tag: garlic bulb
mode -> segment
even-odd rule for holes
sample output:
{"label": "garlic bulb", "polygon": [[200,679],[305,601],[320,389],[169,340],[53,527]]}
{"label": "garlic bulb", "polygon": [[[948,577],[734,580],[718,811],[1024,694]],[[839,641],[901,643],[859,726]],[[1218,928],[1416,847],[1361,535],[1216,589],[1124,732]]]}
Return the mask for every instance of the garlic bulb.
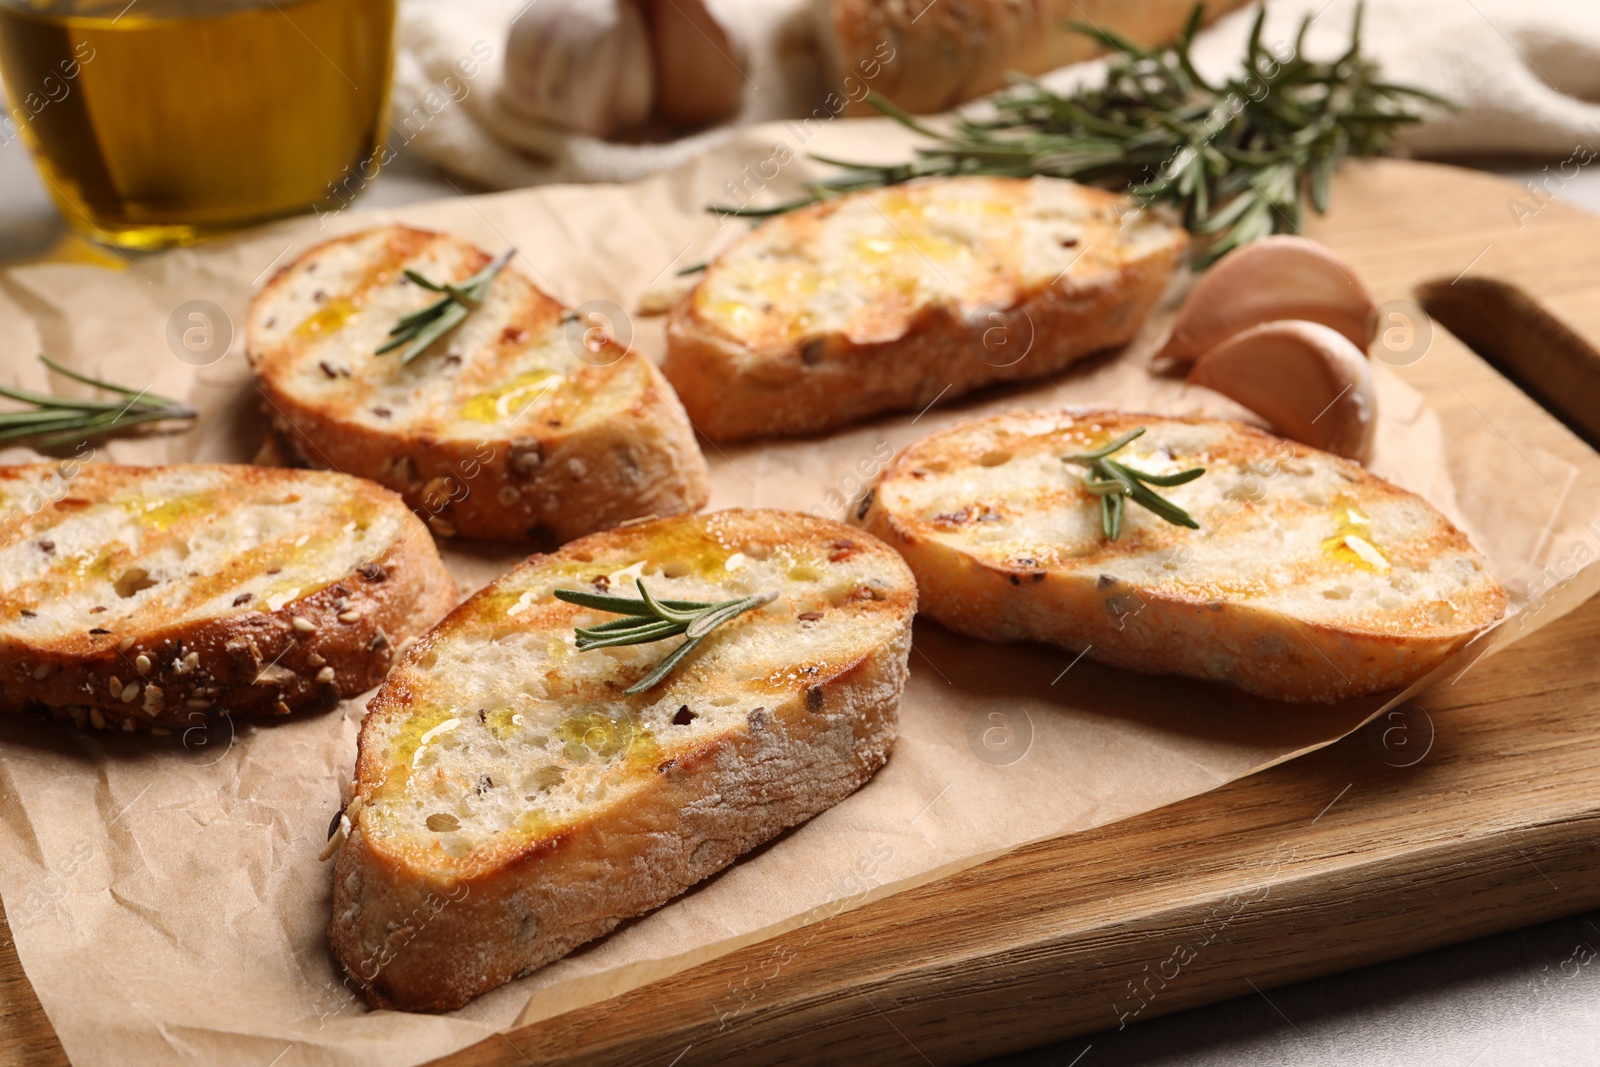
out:
{"label": "garlic bulb", "polygon": [[510,106],[527,118],[599,137],[609,136],[646,120],[651,113],[654,72],[650,34],[643,16],[632,0],[537,0],[512,24],[505,49],[505,99]]}
{"label": "garlic bulb", "polygon": [[1158,359],[1186,364],[1238,333],[1267,321],[1306,320],[1335,329],[1363,353],[1367,347],[1369,322],[1375,308],[1371,297],[1352,267],[1321,244],[1297,236],[1281,235],[1268,237],[1237,248],[1220,259],[1198,281],[1182,305],[1170,337]]}
{"label": "garlic bulb", "polygon": [[1306,321],[1280,321],[1260,324],[1239,333],[1207,351],[1194,364],[1187,381],[1225,395],[1262,416],[1278,434],[1362,463],[1370,458],[1376,426],[1376,386],[1368,357],[1343,334],[1323,324]]}
{"label": "garlic bulb", "polygon": [[667,121],[680,126],[702,126],[726,118],[738,108],[746,83],[748,48],[717,0],[650,0],[649,11],[656,67],[656,114]]}

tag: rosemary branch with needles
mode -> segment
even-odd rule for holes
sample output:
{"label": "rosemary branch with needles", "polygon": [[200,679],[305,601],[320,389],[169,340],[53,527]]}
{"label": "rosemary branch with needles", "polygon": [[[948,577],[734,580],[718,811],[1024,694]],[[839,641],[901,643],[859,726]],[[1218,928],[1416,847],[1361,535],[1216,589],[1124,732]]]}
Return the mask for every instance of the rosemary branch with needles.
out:
{"label": "rosemary branch with needles", "polygon": [[137,425],[169,420],[194,420],[199,414],[193,407],[175,400],[83,375],[52,360],[41,353],[37,358],[49,369],[65,377],[117,395],[117,400],[96,400],[39,393],[0,384],[0,395],[28,405],[28,409],[0,413],[0,444],[26,444],[39,449],[57,448],[123,432]]}
{"label": "rosemary branch with needles", "polygon": [[1063,456],[1063,462],[1088,467],[1084,486],[1100,500],[1103,535],[1110,540],[1117,540],[1121,531],[1125,501],[1130,500],[1151,511],[1167,522],[1198,530],[1200,525],[1183,509],[1151,490],[1148,486],[1171,487],[1191,482],[1205,473],[1205,468],[1198,467],[1167,475],[1155,475],[1138,470],[1110,457],[1146,432],[1144,427],[1139,427],[1090,452]]}
{"label": "rosemary branch with needles", "polygon": [[1124,190],[1137,204],[1167,204],[1179,211],[1187,228],[1207,240],[1192,264],[1197,271],[1232,248],[1276,232],[1299,232],[1306,201],[1319,213],[1327,209],[1333,173],[1346,156],[1372,156],[1391,148],[1396,130],[1423,117],[1412,105],[1426,103],[1449,107],[1448,102],[1421,90],[1380,80],[1376,67],[1361,51],[1361,10],[1358,5],[1347,50],[1331,62],[1309,60],[1302,46],[1312,18],[1302,22],[1291,53],[1280,59],[1261,42],[1265,8],[1258,9],[1239,75],[1215,84],[1201,76],[1191,58],[1193,40],[1202,23],[1204,4],[1197,4],[1181,36],[1171,45],[1148,49],[1114,32],[1075,22],[1071,28],[1098,41],[1112,53],[1104,86],[1059,94],[1028,78],[1013,75],[1013,89],[990,100],[990,114],[957,116],[947,129],[934,129],[874,94],[868,99],[879,111],[933,141],[908,162],[883,166],[812,156],[843,171],[808,183],[800,198],[766,208],[708,205],[713,212],[761,218],[858,191],[930,176],[978,175],[1059,177]]}
{"label": "rosemary branch with needles", "polygon": [[720,602],[658,600],[651,596],[642,581],[638,581],[639,598],[564,589],[556,589],[553,594],[562,601],[624,616],[589,628],[575,628],[579,652],[600,648],[650,643],[682,634],[688,638],[659,662],[641,679],[624,691],[628,695],[637,695],[654,687],[714,629],[744,612],[776,599],[777,593],[767,592]]}
{"label": "rosemary branch with needles", "polygon": [[399,319],[389,333],[390,339],[375,351],[377,356],[405,346],[400,356],[401,363],[408,363],[424,352],[432,343],[458,325],[485,300],[497,275],[516,251],[513,247],[503,252],[481,270],[458,284],[436,283],[408,268],[404,273],[405,277],[425,290],[445,294],[436,301]]}

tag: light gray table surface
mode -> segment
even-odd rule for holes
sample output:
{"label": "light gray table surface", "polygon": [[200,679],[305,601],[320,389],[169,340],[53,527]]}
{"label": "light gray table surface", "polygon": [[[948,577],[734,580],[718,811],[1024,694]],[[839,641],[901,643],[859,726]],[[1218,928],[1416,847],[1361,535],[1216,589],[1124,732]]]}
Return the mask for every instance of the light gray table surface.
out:
{"label": "light gray table surface", "polygon": [[[1600,915],[1599,911],[1175,1014],[990,1061],[1006,1067],[1277,1067],[1582,1067],[1600,1064]],[[0,147],[0,266],[45,256],[65,231],[18,140]],[[413,156],[402,156],[364,193],[363,206],[386,206],[458,195],[441,175]],[[1584,171],[1557,193],[1600,214],[1600,174]],[[1486,160],[1476,164],[1521,181],[1539,177],[1541,163]]]}

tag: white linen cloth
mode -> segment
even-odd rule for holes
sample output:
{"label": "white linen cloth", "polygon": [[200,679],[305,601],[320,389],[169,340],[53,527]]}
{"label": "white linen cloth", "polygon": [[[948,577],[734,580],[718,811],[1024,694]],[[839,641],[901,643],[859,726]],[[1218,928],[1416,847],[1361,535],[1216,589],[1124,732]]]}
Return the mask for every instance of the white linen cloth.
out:
{"label": "white linen cloth", "polygon": [[[813,0],[738,0],[726,6],[752,48],[744,103],[734,121],[672,142],[627,145],[564,132],[523,119],[500,102],[506,35],[511,22],[538,0],[404,0],[394,94],[394,150],[418,152],[459,178],[494,189],[550,182],[627,181],[671,166],[724,139],[735,125],[812,114],[828,92]],[[1386,79],[1426,89],[1455,102],[1459,110],[1434,112],[1426,122],[1405,132],[1403,142],[1414,154],[1433,157],[1478,153],[1515,153],[1562,159],[1582,143],[1600,151],[1600,4],[1592,0],[1365,0],[1364,51],[1379,63]],[[1315,15],[1306,51],[1317,58],[1337,54],[1347,40],[1357,0],[1270,0],[1265,35],[1267,41],[1292,42],[1301,18]],[[1235,12],[1204,31],[1196,46],[1197,63],[1209,77],[1236,69],[1255,8]],[[1102,64],[1093,61],[1055,72],[1045,80],[1056,86],[1095,76]],[[464,57],[489,58],[462,66]]]}

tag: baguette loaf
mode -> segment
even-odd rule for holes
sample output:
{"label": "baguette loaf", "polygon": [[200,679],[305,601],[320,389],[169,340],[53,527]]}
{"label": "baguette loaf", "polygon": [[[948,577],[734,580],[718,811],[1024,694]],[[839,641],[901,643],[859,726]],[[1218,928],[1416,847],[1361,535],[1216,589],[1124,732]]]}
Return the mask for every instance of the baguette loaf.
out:
{"label": "baguette loaf", "polygon": [[[1047,641],[1128,670],[1215,680],[1282,701],[1325,701],[1395,689],[1420,678],[1504,613],[1507,597],[1465,535],[1419,497],[1384,482],[1352,462],[1233,423],[1108,412],[1021,412],[961,424],[916,443],[891,463],[864,512],[865,525],[902,553],[919,582],[922,610],[952,630],[991,640]],[[1104,538],[1098,501],[1084,486],[1084,468],[1063,463],[1060,456],[1088,451],[1142,425],[1148,431],[1115,456],[1133,469],[1162,476],[1200,465],[1206,474],[1186,484],[1157,491],[1199,521],[1199,530],[1186,530],[1130,502],[1117,541]]]}
{"label": "baguette loaf", "polygon": [[[552,555],[534,557],[471,598],[412,648],[370,703],[334,873],[333,951],[375,1006],[448,1010],[609,931],[622,920],[657,907],[773,835],[828,808],[865,783],[889,755],[905,680],[916,594],[911,575],[892,550],[858,530],[793,513],[735,509],[700,517],[649,520],[577,540]],[[636,578],[659,598],[717,601],[771,591],[778,597],[715,628],[662,682],[635,697],[623,693],[681,640],[576,652],[573,630],[615,618],[553,597],[558,588],[637,596]]]}
{"label": "baguette loaf", "polygon": [[[940,112],[1004,87],[1010,73],[1038,75],[1103,54],[1102,43],[1073,29],[1071,23],[1087,23],[1149,46],[1173,39],[1181,32],[1195,5],[1188,0],[985,0],[946,3],[936,0],[818,0],[824,8],[822,37],[834,71],[830,81],[853,114],[876,114],[865,102],[865,87],[877,91],[905,110],[921,114]],[[1208,22],[1244,5],[1246,0],[1211,0],[1205,5]],[[830,100],[824,103],[834,113],[843,105]]]}
{"label": "baguette loaf", "polygon": [[99,728],[166,730],[198,726],[210,713],[280,714],[358,694],[378,684],[400,643],[421,633],[456,603],[455,588],[425,529],[393,493],[341,474],[216,465],[132,467],[96,463],[0,467],[0,493],[10,517],[0,530],[0,710],[9,714],[41,712]]}
{"label": "baguette loaf", "polygon": [[1115,194],[1056,179],[973,178],[931,179],[834,199],[769,220],[719,255],[670,314],[665,370],[699,431],[718,441],[824,432],[882,412],[922,408],[987,384],[1049,375],[1094,352],[1132,339],[1158,298],[1188,239],[1183,229]]}
{"label": "baguette loaf", "polygon": [[638,516],[696,511],[709,497],[708,472],[682,408],[652,362],[571,314],[508,264],[500,271],[481,307],[412,362],[404,364],[398,351],[374,355],[398,320],[440,298],[405,277],[409,268],[429,281],[459,283],[485,267],[491,257],[468,242],[423,230],[392,225],[339,238],[312,249],[277,274],[253,301],[248,319],[248,349],[274,430],[286,454],[306,465],[342,470],[373,479],[399,492],[438,534],[552,545]]}

